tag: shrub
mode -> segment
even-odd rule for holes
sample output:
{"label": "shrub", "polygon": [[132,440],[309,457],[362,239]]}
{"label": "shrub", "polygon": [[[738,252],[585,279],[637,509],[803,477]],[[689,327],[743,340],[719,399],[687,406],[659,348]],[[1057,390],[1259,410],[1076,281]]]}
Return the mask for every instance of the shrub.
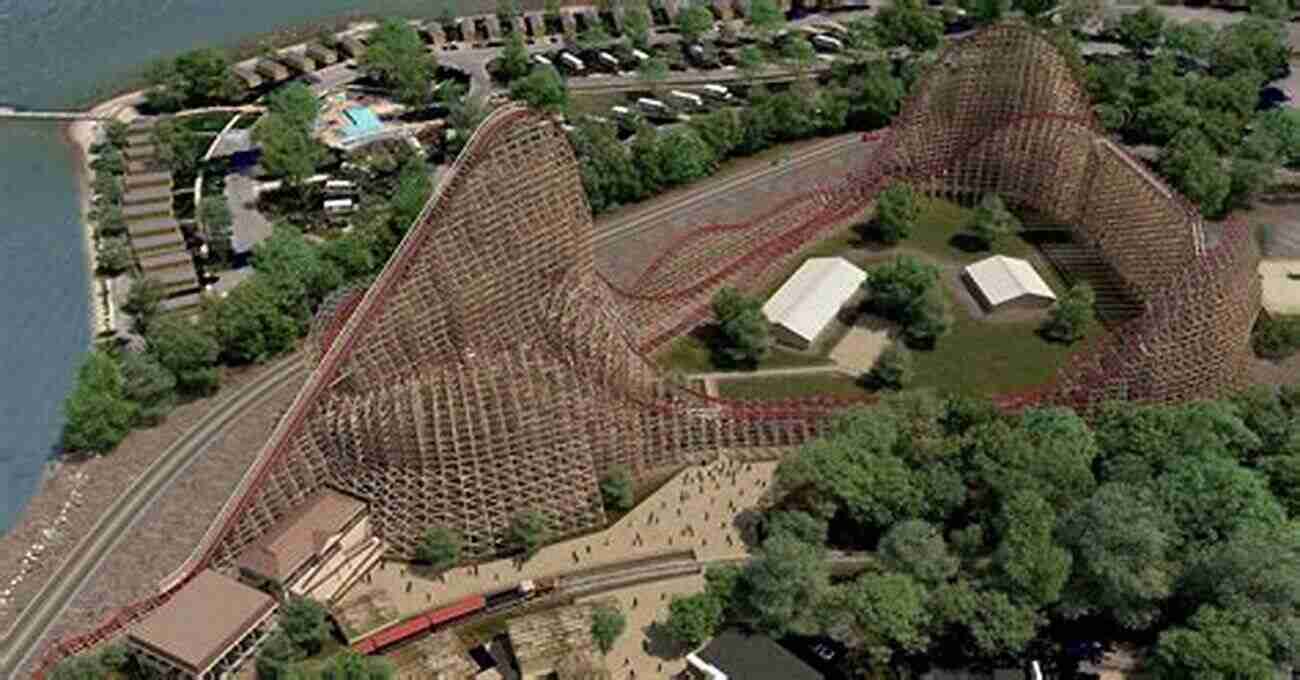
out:
{"label": "shrub", "polygon": [[727,363],[741,364],[758,362],[768,353],[770,343],[768,321],[762,311],[762,301],[744,295],[730,287],[719,290],[712,300],[712,309],[722,337],[720,345],[715,349]]}
{"label": "shrub", "polygon": [[991,247],[1001,238],[1015,232],[1020,226],[1018,219],[1009,211],[1001,198],[995,194],[989,194],[984,197],[975,212],[975,218],[971,228],[973,235],[984,244],[986,248]]}
{"label": "shrub", "polygon": [[868,375],[868,380],[872,385],[877,387],[898,390],[903,389],[911,380],[913,371],[911,354],[905,347],[898,343],[893,343],[882,351]]}
{"label": "shrub", "polygon": [[136,416],[136,406],[125,397],[124,381],[118,365],[110,355],[100,351],[92,351],[86,358],[78,371],[74,388],[65,401],[64,410],[66,418],[62,436],[63,447],[69,450],[105,453],[110,451],[129,433]]}
{"label": "shrub", "polygon": [[617,609],[606,604],[595,608],[592,615],[591,630],[592,637],[602,652],[606,654],[611,650],[614,644],[626,628],[626,617]]}
{"label": "shrub", "polygon": [[421,538],[414,555],[415,561],[425,564],[437,571],[442,571],[452,566],[461,558],[462,538],[456,533],[443,527],[436,526],[428,529]]}
{"label": "shrub", "polygon": [[616,467],[600,481],[600,488],[604,505],[607,510],[612,510],[616,512],[625,512],[631,509],[635,501],[632,482],[627,470],[622,467]]}
{"label": "shrub", "polygon": [[920,213],[920,209],[915,192],[910,185],[900,182],[894,182],[883,191],[877,201],[874,224],[880,240],[887,244],[895,244],[910,236]]}
{"label": "shrub", "polygon": [[1071,343],[1083,337],[1087,327],[1095,317],[1094,307],[1095,295],[1090,287],[1085,284],[1072,286],[1056,303],[1051,309],[1042,329],[1043,334],[1050,339],[1062,342]]}
{"label": "shrub", "polygon": [[1252,344],[1255,354],[1263,358],[1278,360],[1290,357],[1300,348],[1300,317],[1276,317],[1265,314],[1260,317],[1252,332]]}

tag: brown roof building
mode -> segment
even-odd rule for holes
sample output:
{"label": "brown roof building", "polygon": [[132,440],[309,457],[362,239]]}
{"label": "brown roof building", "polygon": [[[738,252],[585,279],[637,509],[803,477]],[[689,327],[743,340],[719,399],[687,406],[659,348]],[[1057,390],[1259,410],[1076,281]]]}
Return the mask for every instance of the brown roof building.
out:
{"label": "brown roof building", "polygon": [[128,631],[128,643],[150,664],[183,677],[207,680],[219,677],[251,655],[270,629],[269,620],[278,607],[276,601],[268,595],[212,570],[204,570],[163,605]]}
{"label": "brown roof building", "polygon": [[366,503],[331,489],[324,489],[277,524],[273,530],[258,541],[250,545],[240,554],[236,564],[245,575],[273,580],[292,593],[328,602],[345,589],[377,562],[383,551],[384,545],[371,534]]}

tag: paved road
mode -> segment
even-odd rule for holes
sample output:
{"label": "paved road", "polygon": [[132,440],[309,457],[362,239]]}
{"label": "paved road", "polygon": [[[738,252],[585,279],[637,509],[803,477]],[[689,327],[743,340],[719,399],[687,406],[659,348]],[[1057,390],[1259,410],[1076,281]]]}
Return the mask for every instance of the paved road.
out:
{"label": "paved road", "polygon": [[152,504],[185,469],[189,463],[244,411],[268,398],[280,387],[301,374],[304,369],[301,356],[294,355],[269,368],[266,372],[241,389],[224,395],[208,414],[162,454],[155,463],[145,470],[141,477],[106,510],[91,531],[76,545],[33,601],[20,613],[0,649],[0,678],[13,678],[28,659],[38,650],[36,646],[80,590],[90,579],[103,561]]}

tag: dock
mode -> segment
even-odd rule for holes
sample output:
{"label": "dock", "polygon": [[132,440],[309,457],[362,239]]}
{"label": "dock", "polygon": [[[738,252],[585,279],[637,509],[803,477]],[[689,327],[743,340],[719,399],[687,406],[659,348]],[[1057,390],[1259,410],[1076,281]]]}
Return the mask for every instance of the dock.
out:
{"label": "dock", "polygon": [[88,111],[55,111],[19,110],[12,107],[0,106],[0,120],[14,120],[53,121],[108,120],[103,116],[96,115]]}

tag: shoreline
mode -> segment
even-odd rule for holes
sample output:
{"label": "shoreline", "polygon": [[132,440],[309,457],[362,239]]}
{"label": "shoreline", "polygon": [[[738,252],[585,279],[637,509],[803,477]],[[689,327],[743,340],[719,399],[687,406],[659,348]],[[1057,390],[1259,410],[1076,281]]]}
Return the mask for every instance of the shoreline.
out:
{"label": "shoreline", "polygon": [[[61,136],[73,152],[79,207],[79,219],[83,228],[83,245],[85,266],[88,274],[90,303],[89,322],[91,330],[90,348],[94,346],[96,340],[104,330],[100,323],[102,296],[108,280],[97,275],[97,259],[95,229],[90,218],[92,203],[91,179],[93,172],[90,166],[92,157],[91,148],[98,140],[101,121],[82,120],[61,126]],[[120,95],[99,103],[88,111],[94,115],[119,119],[123,111],[142,97],[144,90],[137,90]]]}

